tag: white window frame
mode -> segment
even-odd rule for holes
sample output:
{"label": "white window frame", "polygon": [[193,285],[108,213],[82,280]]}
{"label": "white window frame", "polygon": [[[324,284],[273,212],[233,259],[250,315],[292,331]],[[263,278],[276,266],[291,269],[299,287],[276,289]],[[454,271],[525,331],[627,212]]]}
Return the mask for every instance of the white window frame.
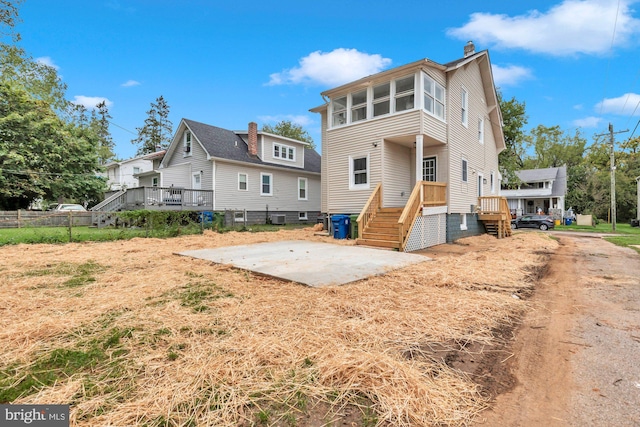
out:
{"label": "white window frame", "polygon": [[308,217],[307,212],[301,212],[303,211],[299,212],[298,213],[298,220],[308,220]]}
{"label": "white window frame", "polygon": [[184,133],[183,142],[183,150],[184,148],[183,157],[193,156],[192,155],[193,149],[193,140],[191,132],[187,129]]}
{"label": "white window frame", "polygon": [[[446,89],[427,74],[423,74],[423,98],[427,98],[431,99],[433,107],[433,111],[427,108],[427,103],[423,101],[423,109],[431,115],[443,121],[446,119]],[[437,114],[436,104],[441,105],[442,114],[441,116]],[[440,90],[442,94],[442,99],[438,99],[438,90]]]}
{"label": "white window frame", "polygon": [[[368,106],[368,102],[369,96],[368,89],[362,89],[364,90],[354,92],[349,94],[350,102],[350,111],[351,113],[349,119],[349,123],[356,123],[368,119],[368,113],[369,109]],[[360,93],[364,92],[364,101],[357,104],[354,103],[354,95],[362,94]],[[358,110],[364,109],[364,117],[360,118],[361,119],[354,120],[354,113]]]}
{"label": "white window frame", "polygon": [[133,175],[140,174],[142,171],[140,167],[134,166],[133,169]]}
{"label": "white window frame", "polygon": [[[298,200],[308,200],[308,179],[303,177],[298,177]],[[304,190],[304,197],[301,197],[301,190]],[[304,182],[304,188],[301,188],[301,183]]]}
{"label": "white window frame", "polygon": [[[392,113],[391,102],[391,80],[377,85],[374,85],[371,89],[371,95],[372,103],[371,114],[373,118],[386,116]],[[389,90],[388,94],[384,96],[380,96],[379,98],[375,98],[375,89],[382,86],[388,86],[388,90]],[[388,112],[376,115],[375,112],[375,108],[377,104],[381,104],[386,103],[388,107]]]}
{"label": "white window frame", "polygon": [[[359,155],[349,156],[349,189],[352,190],[370,189],[370,157],[368,153],[367,154]],[[360,184],[355,184],[355,175],[356,171],[354,169],[354,160],[362,159],[366,159],[366,169],[363,171],[366,175],[366,183]]]}
{"label": "white window frame", "polygon": [[[246,173],[238,173],[238,191],[248,191],[248,174]],[[245,179],[244,180],[245,187],[243,190],[241,187],[241,176],[244,176]]]}
{"label": "white window frame", "polygon": [[461,161],[461,181],[464,183],[468,183],[468,177],[469,173],[468,161],[466,158],[462,158]]}
{"label": "white window frame", "polygon": [[157,177],[152,177],[152,187],[158,187],[159,185],[159,178]]}
{"label": "white window frame", "polygon": [[478,120],[478,140],[480,144],[484,144],[484,118],[480,117]]}
{"label": "white window frame", "polygon": [[192,173],[192,189],[197,190],[201,190],[202,188],[202,173],[198,172],[194,172],[196,173]]}
{"label": "white window frame", "polygon": [[[274,142],[272,151],[274,159],[283,160],[291,162],[296,162],[296,147]],[[276,155],[276,148],[278,151],[278,155]]]}
{"label": "white window frame", "polygon": [[422,171],[422,179],[425,180],[424,165],[425,160],[428,160],[433,159],[434,163],[434,179],[433,183],[437,181],[437,170],[438,166],[437,165],[438,161],[437,160],[437,156],[433,155],[428,155],[430,156],[423,156]]}
{"label": "white window frame", "polygon": [[234,211],[233,216],[234,214],[234,222],[245,222],[245,212],[244,210],[242,211]]}
{"label": "white window frame", "polygon": [[469,112],[468,108],[469,100],[469,96],[468,92],[465,88],[461,88],[461,110],[462,118],[461,116],[462,124],[464,127],[468,128],[468,120]]}
{"label": "white window frame", "polygon": [[[331,128],[336,127],[343,126],[348,124],[348,101],[349,97],[346,95],[331,100]],[[344,108],[336,109],[336,101],[340,100],[344,98]],[[336,119],[341,113],[345,121],[341,122],[336,123]]]}
{"label": "white window frame", "polygon": [[[406,111],[413,111],[416,107],[416,102],[415,95],[416,87],[415,74],[414,74],[401,77],[393,80],[393,110],[391,110],[395,113]],[[411,90],[407,90],[402,92],[398,92],[397,87],[398,81],[403,80],[408,80],[409,78],[413,78],[413,86]],[[400,110],[397,108],[398,102],[401,98],[411,97],[409,96],[413,96],[412,107],[406,108]]]}
{"label": "white window frame", "polygon": [[[260,176],[260,195],[263,196],[272,196],[273,194],[273,174],[269,173],[261,173]],[[264,177],[268,177],[267,176],[269,177],[269,192],[267,193],[264,192]]]}
{"label": "white window frame", "polygon": [[460,230],[465,231],[468,229],[467,222],[467,217],[465,213],[461,213],[460,216],[461,220],[460,223]]}

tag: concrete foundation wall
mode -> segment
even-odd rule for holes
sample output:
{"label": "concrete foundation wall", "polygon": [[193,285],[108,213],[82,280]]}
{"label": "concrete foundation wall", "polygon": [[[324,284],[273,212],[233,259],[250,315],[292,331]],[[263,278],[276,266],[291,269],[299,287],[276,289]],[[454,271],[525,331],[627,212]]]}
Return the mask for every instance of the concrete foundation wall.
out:
{"label": "concrete foundation wall", "polygon": [[447,243],[451,243],[459,239],[486,233],[484,225],[478,218],[478,215],[469,213],[464,215],[466,216],[467,228],[466,230],[461,230],[462,214],[451,214],[447,215]]}
{"label": "concrete foundation wall", "polygon": [[271,215],[285,215],[285,224],[307,224],[312,225],[316,224],[318,215],[320,215],[319,211],[307,212],[307,219],[303,220],[299,219],[299,211],[280,211],[267,213],[266,211],[246,211],[245,221],[235,221],[235,212],[242,212],[228,210],[222,212],[224,216],[224,226],[227,227],[247,225],[262,224],[267,224],[267,217],[271,218]]}

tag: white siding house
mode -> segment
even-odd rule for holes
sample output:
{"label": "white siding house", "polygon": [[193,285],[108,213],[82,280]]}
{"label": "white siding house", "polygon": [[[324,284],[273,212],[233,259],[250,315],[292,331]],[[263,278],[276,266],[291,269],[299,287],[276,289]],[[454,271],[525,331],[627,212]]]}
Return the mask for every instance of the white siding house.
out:
{"label": "white siding house", "polygon": [[550,209],[560,209],[564,215],[565,207],[565,199],[567,187],[567,175],[566,166],[538,169],[532,169],[516,171],[516,174],[521,182],[517,189],[503,189],[501,193],[507,198],[512,214],[519,216],[526,214],[535,214],[540,211],[546,214],[550,214]]}
{"label": "white siding house", "polygon": [[238,218],[249,223],[263,223],[271,221],[276,214],[281,222],[283,214],[285,223],[315,222],[320,213],[321,187],[320,175],[321,167],[320,155],[305,142],[263,132],[258,132],[256,123],[249,123],[248,131],[232,131],[183,118],[160,166],[156,171],[161,178],[160,186],[204,190],[213,190],[213,210],[225,213],[227,222]]}
{"label": "white siding house", "polygon": [[441,64],[425,59],[395,68],[325,91],[321,95],[328,102],[310,110],[321,115],[322,131],[322,212],[328,214],[359,214],[362,219],[379,183],[382,199],[379,208],[401,210],[405,208],[414,189],[423,182],[438,182],[441,188],[446,187],[446,194],[436,210],[446,221],[446,240],[450,241],[468,235],[485,232],[476,212],[479,196],[499,195],[498,153],[505,148],[501,114],[487,50],[478,53],[470,42],[465,48],[463,57],[449,63]]}

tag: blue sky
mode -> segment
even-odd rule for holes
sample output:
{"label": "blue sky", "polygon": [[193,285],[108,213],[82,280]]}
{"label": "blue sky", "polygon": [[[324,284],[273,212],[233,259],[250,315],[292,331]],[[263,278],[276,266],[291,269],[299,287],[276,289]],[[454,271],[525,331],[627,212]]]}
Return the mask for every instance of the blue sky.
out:
{"label": "blue sky", "polygon": [[477,50],[489,49],[496,84],[507,99],[513,97],[526,104],[530,127],[559,125],[570,133],[579,127],[587,138],[606,131],[610,121],[616,130],[630,129],[617,140],[629,138],[640,116],[640,51],[640,18],[638,0],[476,1],[437,2],[417,0],[288,1],[146,0],[25,0],[20,9],[22,45],[32,57],[56,67],[68,87],[67,99],[90,107],[105,99],[113,116],[111,129],[119,159],[134,156],[136,148],[131,143],[137,127],[142,126],[151,102],[162,94],[171,108],[170,118],[175,129],[182,117],[233,130],[246,129],[249,121],[257,121],[260,127],[286,118],[305,127],[320,147],[320,116],[307,110],[323,103],[320,92],[358,78],[427,57],[442,64],[462,57],[464,43],[473,39]]}

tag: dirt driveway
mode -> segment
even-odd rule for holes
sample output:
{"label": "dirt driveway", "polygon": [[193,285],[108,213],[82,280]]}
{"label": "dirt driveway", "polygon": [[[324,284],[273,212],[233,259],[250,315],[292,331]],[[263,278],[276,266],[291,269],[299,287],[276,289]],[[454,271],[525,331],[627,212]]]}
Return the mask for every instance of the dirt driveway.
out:
{"label": "dirt driveway", "polygon": [[533,299],[536,309],[528,313],[516,334],[512,349],[513,356],[504,363],[515,377],[516,387],[496,399],[494,407],[481,415],[479,425],[496,426],[640,426],[640,255],[632,250],[616,246],[601,239],[558,235],[561,245],[552,258],[547,272],[538,287]]}

